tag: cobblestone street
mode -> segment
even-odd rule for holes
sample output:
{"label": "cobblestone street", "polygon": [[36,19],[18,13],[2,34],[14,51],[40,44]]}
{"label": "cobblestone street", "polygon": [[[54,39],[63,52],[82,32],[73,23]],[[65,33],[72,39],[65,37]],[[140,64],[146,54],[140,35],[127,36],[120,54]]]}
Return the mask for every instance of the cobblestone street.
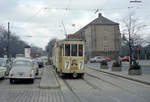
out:
{"label": "cobblestone street", "polygon": [[[18,82],[14,84],[9,84],[9,79],[1,80],[0,81],[0,102],[128,102],[134,101],[139,102],[149,102],[150,100],[150,86],[140,83],[110,75],[100,72],[95,71],[90,69],[86,69],[86,74],[84,77],[84,79],[80,78],[78,79],[74,79],[70,77],[63,77],[63,78],[56,76],[57,81],[60,86],[59,88],[46,88],[48,89],[39,88],[41,80],[42,79],[35,79],[34,84],[32,84],[28,82]],[[41,70],[45,70],[46,68],[50,68],[50,70],[54,71],[54,69],[50,66],[44,68]]]}

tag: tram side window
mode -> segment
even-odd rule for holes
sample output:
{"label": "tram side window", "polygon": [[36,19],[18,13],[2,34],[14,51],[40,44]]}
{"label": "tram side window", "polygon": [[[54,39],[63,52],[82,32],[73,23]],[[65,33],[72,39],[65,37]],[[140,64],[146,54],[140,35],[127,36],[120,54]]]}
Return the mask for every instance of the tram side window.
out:
{"label": "tram side window", "polygon": [[70,44],[65,44],[65,56],[70,56]]}
{"label": "tram side window", "polygon": [[81,56],[83,56],[83,45],[79,44],[79,51],[78,49],[79,53],[78,55]]}
{"label": "tram side window", "polygon": [[77,56],[77,44],[72,44],[72,47],[71,52],[72,50],[71,56]]}

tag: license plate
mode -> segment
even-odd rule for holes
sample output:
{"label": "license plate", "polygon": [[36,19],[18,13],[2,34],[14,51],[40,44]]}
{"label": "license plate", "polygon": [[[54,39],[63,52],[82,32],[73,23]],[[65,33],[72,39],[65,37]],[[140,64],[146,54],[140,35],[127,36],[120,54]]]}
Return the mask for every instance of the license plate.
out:
{"label": "license plate", "polygon": [[21,76],[25,74],[22,72],[17,73]]}

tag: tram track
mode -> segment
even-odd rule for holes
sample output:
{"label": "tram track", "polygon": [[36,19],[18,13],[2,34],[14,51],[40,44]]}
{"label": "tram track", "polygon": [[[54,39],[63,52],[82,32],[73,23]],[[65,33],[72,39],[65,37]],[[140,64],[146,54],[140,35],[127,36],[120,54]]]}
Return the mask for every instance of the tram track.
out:
{"label": "tram track", "polygon": [[[92,68],[88,68],[88,70],[92,70],[96,72],[101,73],[106,76],[110,77],[121,80],[122,81],[126,81],[124,80],[129,81],[133,84],[139,85],[142,86],[149,85],[147,84],[146,84],[132,80],[125,77],[120,76],[109,73],[104,72],[100,70]],[[133,81],[133,82],[132,83],[132,81]]]}
{"label": "tram track", "polygon": [[69,84],[66,79],[63,79],[63,81],[68,88],[76,98],[78,102],[82,102],[80,98],[72,88]]}
{"label": "tram track", "polygon": [[121,89],[123,88],[121,87],[120,86],[113,83],[109,81],[103,79],[97,76],[90,74],[86,72],[87,75],[93,78],[99,79],[100,80],[104,82],[112,85]]}
{"label": "tram track", "polygon": [[[129,94],[133,94],[141,97],[144,99],[145,97],[142,95],[140,95],[135,92],[131,91],[131,90],[124,87],[116,84],[110,81],[108,81],[99,77],[99,76],[94,75],[86,72],[86,76],[87,74],[88,76],[102,81],[113,86],[125,91],[131,93]],[[97,71],[97,72],[102,73],[102,72]],[[91,70],[92,70],[92,69],[91,68]]]}
{"label": "tram track", "polygon": [[[62,89],[62,86],[63,88],[65,84],[65,88],[66,86],[69,91],[70,93],[71,91],[72,96],[73,94],[74,100],[73,98],[74,102],[82,102],[80,98],[72,88],[69,84],[66,79],[61,78],[55,71],[55,70],[52,71],[55,73],[56,79],[57,79],[60,86],[59,91],[60,89],[61,94],[65,100],[65,96],[64,93]],[[63,84],[64,84],[64,85],[63,86]]]}
{"label": "tram track", "polygon": [[[87,79],[84,78],[81,78],[81,79],[73,79],[73,80],[64,79],[62,78],[61,80],[63,81],[64,84],[65,84],[65,86],[67,86],[67,88],[70,90],[70,92],[73,94],[73,96],[75,97],[75,102],[83,102],[81,101],[81,97],[78,96],[78,94],[76,93],[76,90],[74,89],[74,86],[73,86],[76,82],[75,80],[78,80],[79,82],[81,81],[82,82],[86,83],[83,85],[84,86],[84,85],[88,85],[88,87],[89,87],[93,89],[96,90],[101,93],[102,92],[102,89],[93,84],[93,83],[89,82]],[[70,84],[70,81],[75,81],[74,84]],[[61,93],[62,93],[62,95],[64,96],[63,91],[60,89]],[[76,87],[77,88],[77,87]],[[78,89],[77,89],[78,90]]]}
{"label": "tram track", "polygon": [[[114,82],[108,81],[97,76],[92,74],[90,74],[86,72],[87,75],[91,77],[95,78],[104,82],[114,86],[126,91],[131,93],[134,94],[135,94],[135,93],[125,88],[113,83]],[[93,70],[97,72],[102,73],[107,76],[112,77],[112,75],[109,75],[107,74],[94,69],[89,69],[92,70]],[[118,76],[113,77],[116,78]],[[120,79],[121,80],[119,76],[118,79]]]}
{"label": "tram track", "polygon": [[[63,81],[70,91],[71,91],[76,98],[77,99],[77,102],[83,102],[81,101],[81,97],[78,96],[78,94],[75,92],[75,90],[73,89],[74,86],[71,85],[69,82],[71,80],[63,79]],[[101,93],[102,92],[102,89],[98,87],[87,80],[85,79],[77,79],[77,80],[85,83],[85,85],[88,85],[88,87],[92,88],[93,90],[95,90]],[[76,79],[75,79],[76,80]],[[84,85],[83,85],[84,86]],[[100,95],[100,94],[99,95]]]}

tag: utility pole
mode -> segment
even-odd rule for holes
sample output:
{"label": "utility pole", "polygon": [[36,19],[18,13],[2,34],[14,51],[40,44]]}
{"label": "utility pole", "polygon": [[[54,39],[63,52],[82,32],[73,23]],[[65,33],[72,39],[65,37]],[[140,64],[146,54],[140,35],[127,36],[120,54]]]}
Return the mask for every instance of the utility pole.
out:
{"label": "utility pole", "polygon": [[10,23],[8,21],[8,28],[7,41],[7,58],[9,59],[10,58],[9,53],[9,45],[10,33]]}

